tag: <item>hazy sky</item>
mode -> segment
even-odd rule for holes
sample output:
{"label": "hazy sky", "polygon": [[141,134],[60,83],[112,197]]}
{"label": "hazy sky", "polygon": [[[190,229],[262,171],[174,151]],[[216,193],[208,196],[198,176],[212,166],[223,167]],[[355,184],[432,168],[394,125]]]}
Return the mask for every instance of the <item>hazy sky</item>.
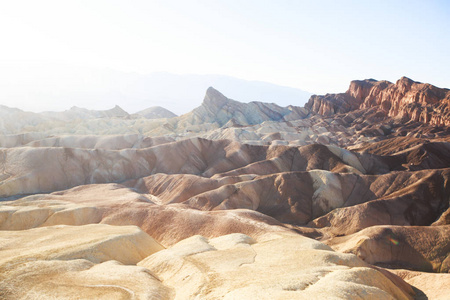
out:
{"label": "hazy sky", "polygon": [[109,0],[52,0],[0,0],[0,72],[5,77],[24,73],[29,66],[51,64],[110,69],[144,74],[159,71],[181,74],[222,74],[249,80],[259,80],[302,89],[314,93],[341,92],[346,90],[351,79],[373,78],[394,81],[403,76],[450,89],[450,1],[382,1],[368,1],[232,0],[185,0],[173,1],[131,0],[127,1]]}

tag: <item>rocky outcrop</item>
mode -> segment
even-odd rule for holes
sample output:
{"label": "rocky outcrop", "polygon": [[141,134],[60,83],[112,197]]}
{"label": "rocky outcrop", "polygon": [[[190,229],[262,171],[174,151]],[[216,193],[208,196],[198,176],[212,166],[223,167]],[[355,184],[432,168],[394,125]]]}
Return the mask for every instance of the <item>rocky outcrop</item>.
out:
{"label": "rocky outcrop", "polygon": [[220,128],[230,121],[240,125],[250,125],[259,124],[265,121],[279,121],[299,119],[305,117],[307,112],[299,107],[281,107],[272,103],[257,102],[243,103],[229,99],[210,86],[206,92],[202,105],[189,113],[181,116],[169,124],[178,128],[184,128],[194,130],[195,125],[205,124],[215,124]]}
{"label": "rocky outcrop", "polygon": [[417,82],[405,77],[403,77],[394,84],[386,81],[377,81],[372,79],[360,81],[352,81],[349,88],[346,93],[321,96],[312,96],[305,107],[315,113],[326,116],[348,112],[358,109],[365,109],[375,107],[387,113],[388,116],[410,121],[410,120],[438,126],[446,126],[450,125],[450,90],[436,87],[430,84]]}
{"label": "rocky outcrop", "polygon": [[329,116],[340,113],[345,113],[359,108],[359,104],[354,98],[349,95],[344,93],[345,94],[328,94],[324,96],[312,95],[307,104],[305,104],[305,108],[315,113],[325,116]]}

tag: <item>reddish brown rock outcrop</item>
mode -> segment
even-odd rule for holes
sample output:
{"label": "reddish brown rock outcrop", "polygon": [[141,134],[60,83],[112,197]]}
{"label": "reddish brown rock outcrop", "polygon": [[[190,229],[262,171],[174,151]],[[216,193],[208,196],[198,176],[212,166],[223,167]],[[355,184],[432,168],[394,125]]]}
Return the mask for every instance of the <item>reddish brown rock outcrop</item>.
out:
{"label": "reddish brown rock outcrop", "polygon": [[321,115],[328,116],[340,113],[346,113],[358,109],[365,109],[375,107],[382,111],[386,112],[389,117],[398,117],[408,121],[410,120],[438,126],[450,126],[450,90],[439,88],[427,83],[416,82],[406,77],[403,77],[394,84],[387,81],[378,81],[371,79],[359,81],[352,81],[347,92],[339,94],[328,94],[324,96],[313,95],[305,106],[305,107],[313,112]]}

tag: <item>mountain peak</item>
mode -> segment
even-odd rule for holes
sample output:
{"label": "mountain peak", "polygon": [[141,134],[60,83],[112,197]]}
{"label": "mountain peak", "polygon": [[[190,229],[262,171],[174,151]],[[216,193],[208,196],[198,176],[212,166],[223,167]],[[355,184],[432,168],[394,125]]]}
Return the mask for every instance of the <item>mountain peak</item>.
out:
{"label": "mountain peak", "polygon": [[[233,127],[244,125],[251,125],[260,124],[266,121],[278,121],[282,120],[286,117],[291,120],[303,118],[305,114],[301,109],[292,106],[291,108],[281,107],[275,104],[255,101],[248,103],[244,103],[230,99],[225,96],[213,87],[209,87],[206,92],[202,105],[191,112],[179,117],[178,122],[178,126],[189,126],[202,124],[206,123],[211,124],[216,124],[219,128],[225,125]],[[231,119],[231,123],[228,123]]]}
{"label": "mountain peak", "polygon": [[168,118],[172,118],[177,116],[177,115],[170,111],[160,106],[153,106],[135,113],[148,119]]}
{"label": "mountain peak", "polygon": [[410,86],[414,83],[418,83],[420,82],[415,82],[415,81],[405,76],[401,77],[396,83],[398,85],[405,85]]}
{"label": "mountain peak", "polygon": [[227,98],[224,95],[213,87],[209,87],[206,92],[205,99],[208,98]]}
{"label": "mountain peak", "polygon": [[206,92],[202,105],[207,106],[211,108],[215,108],[219,109],[225,105],[227,103],[231,101],[231,100],[226,97],[221,93],[217,90],[212,87],[209,87]]}
{"label": "mountain peak", "polygon": [[116,105],[111,109],[107,111],[119,113],[123,113],[127,114],[125,110],[124,110],[118,105]]}

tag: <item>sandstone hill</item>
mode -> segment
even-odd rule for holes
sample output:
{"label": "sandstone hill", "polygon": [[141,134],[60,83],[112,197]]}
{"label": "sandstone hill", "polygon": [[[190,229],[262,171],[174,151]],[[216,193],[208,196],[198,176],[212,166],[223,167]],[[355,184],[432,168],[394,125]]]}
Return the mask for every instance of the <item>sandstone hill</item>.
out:
{"label": "sandstone hill", "polygon": [[291,106],[287,107],[281,107],[272,103],[253,102],[247,103],[241,103],[227,98],[214,88],[210,87],[207,91],[203,102],[201,106],[195,109],[190,113],[184,115],[177,121],[183,125],[186,124],[195,125],[207,123],[215,123],[220,127],[231,121],[238,125],[252,125],[259,124],[265,121],[282,121],[299,119],[306,115],[306,111],[298,107]]}
{"label": "sandstone hill", "polygon": [[98,112],[75,108],[61,113],[29,113],[1,106],[0,166],[0,298],[10,299],[61,298],[228,299],[246,298],[269,299],[447,299],[450,283],[450,135],[446,114],[449,91],[403,78],[395,84],[375,80],[353,81],[347,93],[312,97],[304,108],[256,102],[245,104],[227,98],[210,87],[201,106],[189,113],[179,116],[155,119],[128,114],[119,108]]}

